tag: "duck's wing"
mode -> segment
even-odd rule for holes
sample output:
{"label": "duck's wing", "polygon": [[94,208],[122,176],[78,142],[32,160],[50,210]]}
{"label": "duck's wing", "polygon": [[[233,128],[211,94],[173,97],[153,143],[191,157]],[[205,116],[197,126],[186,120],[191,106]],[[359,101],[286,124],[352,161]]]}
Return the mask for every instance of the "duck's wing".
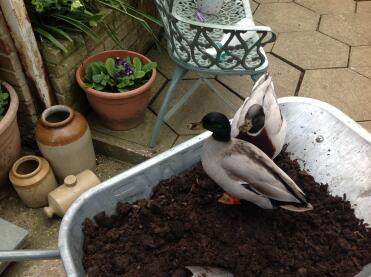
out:
{"label": "duck's wing", "polygon": [[262,105],[265,116],[265,127],[268,133],[272,136],[278,134],[284,126],[285,122],[285,119],[280,109],[275,92],[273,82],[270,76],[266,79],[266,89],[262,101]]}
{"label": "duck's wing", "polygon": [[270,76],[270,74],[268,73],[266,73],[262,75],[254,84],[253,89],[252,87],[252,92],[254,92],[255,91],[257,87],[261,86]]}
{"label": "duck's wing", "polygon": [[243,141],[234,139],[231,147],[226,151],[222,161],[222,166],[231,177],[240,179],[242,184],[248,189],[256,193],[271,199],[281,202],[302,204],[307,207],[307,201],[303,192],[288,175],[281,170],[273,161],[258,148],[251,144]]}

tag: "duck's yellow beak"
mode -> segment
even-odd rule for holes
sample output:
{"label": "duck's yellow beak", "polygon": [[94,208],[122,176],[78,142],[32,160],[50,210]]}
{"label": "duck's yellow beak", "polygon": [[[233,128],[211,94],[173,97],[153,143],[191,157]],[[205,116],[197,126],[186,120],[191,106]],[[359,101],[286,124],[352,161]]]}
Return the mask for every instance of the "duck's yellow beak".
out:
{"label": "duck's yellow beak", "polygon": [[187,124],[187,128],[191,130],[204,130],[202,123],[203,122],[198,122],[194,123],[191,123]]}
{"label": "duck's yellow beak", "polygon": [[246,119],[243,125],[242,124],[239,128],[240,131],[245,132],[247,133],[253,126],[252,120],[248,119]]}

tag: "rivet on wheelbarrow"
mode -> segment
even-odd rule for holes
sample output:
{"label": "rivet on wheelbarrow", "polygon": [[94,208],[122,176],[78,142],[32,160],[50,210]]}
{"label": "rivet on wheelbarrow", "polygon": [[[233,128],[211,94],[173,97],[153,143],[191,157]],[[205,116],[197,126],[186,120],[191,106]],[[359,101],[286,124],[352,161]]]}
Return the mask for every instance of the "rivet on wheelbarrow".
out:
{"label": "rivet on wheelbarrow", "polygon": [[317,141],[315,142],[322,143],[324,141],[324,137],[321,135],[319,135],[315,140]]}

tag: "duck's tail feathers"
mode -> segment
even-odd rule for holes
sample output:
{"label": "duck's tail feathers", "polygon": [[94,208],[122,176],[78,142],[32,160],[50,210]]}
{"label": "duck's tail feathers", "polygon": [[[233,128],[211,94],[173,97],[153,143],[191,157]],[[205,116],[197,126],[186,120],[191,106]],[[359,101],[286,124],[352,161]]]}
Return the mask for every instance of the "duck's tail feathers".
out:
{"label": "duck's tail feathers", "polygon": [[297,205],[287,204],[279,205],[279,207],[290,211],[297,212],[304,212],[308,211],[313,210],[313,206],[309,203],[305,203],[307,204],[301,206]]}

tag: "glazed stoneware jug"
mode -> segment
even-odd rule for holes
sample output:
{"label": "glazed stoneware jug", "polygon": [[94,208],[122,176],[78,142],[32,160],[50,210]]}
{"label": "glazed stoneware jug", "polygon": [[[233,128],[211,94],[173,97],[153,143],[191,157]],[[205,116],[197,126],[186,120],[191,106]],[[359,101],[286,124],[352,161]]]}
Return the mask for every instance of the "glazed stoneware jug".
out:
{"label": "glazed stoneware jug", "polygon": [[50,163],[58,179],[63,180],[66,176],[76,174],[86,169],[93,169],[96,164],[95,156],[90,129],[86,120],[81,114],[67,106],[61,105],[55,105],[45,110],[42,114],[36,128],[36,140],[39,148],[42,154]]}
{"label": "glazed stoneware jug", "polygon": [[212,15],[219,13],[223,6],[223,4],[224,0],[198,0],[197,3],[197,10],[202,13]]}
{"label": "glazed stoneware jug", "polygon": [[45,206],[47,203],[48,194],[52,191],[57,188],[57,182],[47,160],[41,157],[29,155],[20,158],[14,163],[10,172],[9,173],[9,178],[13,185],[17,193],[26,206],[33,208],[39,208]]}
{"label": "glazed stoneware jug", "polygon": [[62,218],[69,207],[82,193],[99,184],[100,182],[99,178],[90,170],[85,170],[77,175],[71,175],[67,176],[64,180],[64,184],[60,186],[53,191],[48,194],[48,200],[49,206],[44,208],[45,213],[50,219],[55,214]]}

